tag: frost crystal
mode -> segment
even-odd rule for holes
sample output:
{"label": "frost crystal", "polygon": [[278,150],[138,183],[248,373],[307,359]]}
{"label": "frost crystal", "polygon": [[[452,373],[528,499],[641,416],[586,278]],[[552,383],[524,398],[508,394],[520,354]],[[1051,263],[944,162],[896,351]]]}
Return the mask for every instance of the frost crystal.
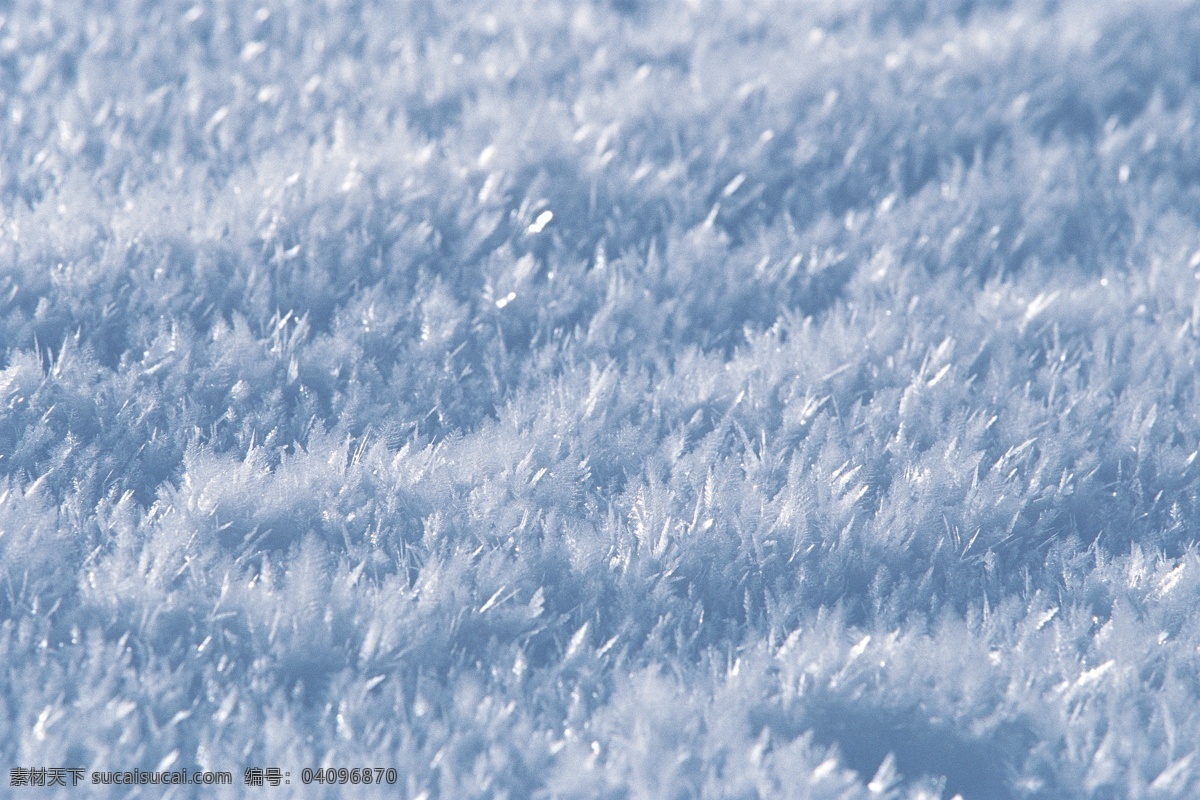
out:
{"label": "frost crystal", "polygon": [[351,794],[437,798],[535,797],[1098,798],[1198,797],[1200,603],[1200,250],[1200,3],[1166,2],[664,0],[184,3],[10,0],[0,10],[0,657],[0,755],[18,777],[33,769],[290,771],[330,766],[395,768],[399,786],[345,788]]}

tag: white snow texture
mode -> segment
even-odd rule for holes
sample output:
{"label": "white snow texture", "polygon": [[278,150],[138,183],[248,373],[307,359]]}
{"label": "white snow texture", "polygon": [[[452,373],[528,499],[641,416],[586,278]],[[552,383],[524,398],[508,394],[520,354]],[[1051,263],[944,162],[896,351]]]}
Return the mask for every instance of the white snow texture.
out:
{"label": "white snow texture", "polygon": [[[262,0],[0,0],[0,781],[10,797],[809,798],[1147,798],[1200,796],[1200,27],[1200,2],[1171,0]],[[233,786],[14,788],[10,767],[230,770]],[[302,768],[394,767],[397,785],[300,785]],[[242,782],[245,767],[282,767],[292,783],[258,789]]]}

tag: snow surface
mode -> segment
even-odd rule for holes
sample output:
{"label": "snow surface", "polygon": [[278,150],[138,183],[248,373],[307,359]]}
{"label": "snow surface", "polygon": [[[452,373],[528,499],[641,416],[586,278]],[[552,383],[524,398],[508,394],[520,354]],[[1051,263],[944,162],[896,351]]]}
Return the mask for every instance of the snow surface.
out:
{"label": "snow surface", "polygon": [[[113,770],[187,767],[235,772],[232,796],[488,798],[1139,798],[1200,796],[1200,185],[1200,3],[1134,0],[700,0],[680,1],[238,0],[4,0],[0,19],[0,764]],[[299,787],[302,767],[395,766],[399,787]],[[291,787],[249,789],[240,772],[252,765],[290,770]]]}

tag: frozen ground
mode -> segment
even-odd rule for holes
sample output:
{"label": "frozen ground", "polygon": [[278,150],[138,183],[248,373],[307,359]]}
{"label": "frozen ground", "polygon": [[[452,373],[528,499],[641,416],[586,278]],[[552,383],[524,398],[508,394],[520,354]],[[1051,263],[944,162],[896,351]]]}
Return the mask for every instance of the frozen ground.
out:
{"label": "frozen ground", "polygon": [[[395,766],[401,792],[347,786],[341,794],[446,798],[1155,798],[1200,794],[1200,186],[1200,5],[1193,2],[822,0],[312,2],[3,0],[0,15],[0,778],[7,786],[10,766],[232,770],[235,796],[319,796],[296,785],[304,766]],[[289,788],[242,787],[243,768],[286,768]]]}

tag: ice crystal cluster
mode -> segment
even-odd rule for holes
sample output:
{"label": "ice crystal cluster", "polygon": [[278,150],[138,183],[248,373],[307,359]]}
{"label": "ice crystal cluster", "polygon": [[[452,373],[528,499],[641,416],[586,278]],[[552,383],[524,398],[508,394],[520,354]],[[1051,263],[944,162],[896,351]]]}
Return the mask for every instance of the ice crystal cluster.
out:
{"label": "ice crystal cluster", "polygon": [[[0,759],[9,766],[232,770],[227,796],[474,798],[1185,798],[1200,792],[1200,3],[1175,0],[507,0],[186,0],[7,0],[0,10]],[[395,767],[397,786],[299,786],[301,768]],[[290,787],[248,789],[243,768],[288,769]],[[161,796],[164,788],[109,787],[110,796]]]}

